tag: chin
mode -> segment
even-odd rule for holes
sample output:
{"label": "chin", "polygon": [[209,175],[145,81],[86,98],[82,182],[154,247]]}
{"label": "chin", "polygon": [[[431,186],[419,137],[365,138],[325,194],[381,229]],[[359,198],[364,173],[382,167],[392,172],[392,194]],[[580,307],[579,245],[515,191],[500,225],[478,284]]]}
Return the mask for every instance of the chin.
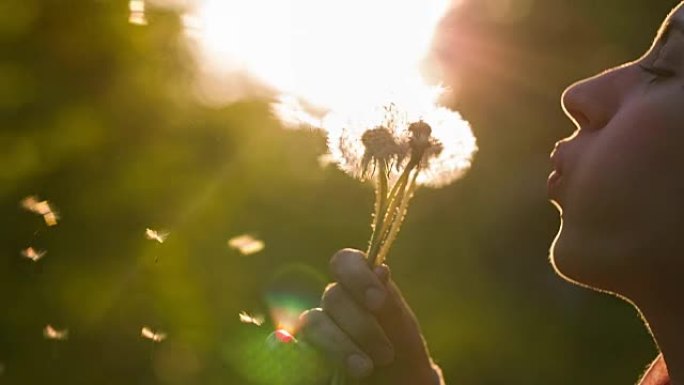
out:
{"label": "chin", "polygon": [[566,281],[584,287],[604,292],[617,293],[624,293],[624,275],[619,266],[610,262],[611,258],[595,248],[588,246],[593,243],[583,239],[570,231],[562,220],[559,231],[550,247],[549,254],[550,261],[556,273]]}

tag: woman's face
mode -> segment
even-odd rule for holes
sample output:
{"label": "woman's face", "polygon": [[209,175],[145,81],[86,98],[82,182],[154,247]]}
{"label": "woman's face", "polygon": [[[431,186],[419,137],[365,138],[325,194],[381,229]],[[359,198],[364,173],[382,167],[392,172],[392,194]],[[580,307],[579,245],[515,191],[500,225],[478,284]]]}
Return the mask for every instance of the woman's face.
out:
{"label": "woman's face", "polygon": [[560,273],[570,279],[601,289],[615,291],[629,296],[631,291],[665,278],[677,267],[684,255],[684,230],[684,10],[683,3],[678,6],[666,20],[653,46],[642,58],[572,85],[563,93],[562,102],[567,115],[576,122],[577,129],[573,135],[559,142],[552,156],[557,176],[550,177],[549,188],[551,197],[561,211],[562,225],[552,248],[552,261]]}

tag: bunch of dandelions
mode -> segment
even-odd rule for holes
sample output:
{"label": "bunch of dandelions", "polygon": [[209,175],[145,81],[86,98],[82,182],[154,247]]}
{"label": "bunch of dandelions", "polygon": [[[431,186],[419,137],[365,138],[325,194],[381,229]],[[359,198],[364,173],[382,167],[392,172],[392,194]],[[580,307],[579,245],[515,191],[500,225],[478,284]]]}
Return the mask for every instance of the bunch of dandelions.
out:
{"label": "bunch of dandelions", "polygon": [[[361,181],[372,181],[375,187],[375,203],[371,226],[372,230],[366,255],[370,266],[375,266],[383,263],[396,239],[414,193],[419,186],[438,188],[456,181],[470,168],[473,156],[477,149],[476,142],[469,125],[457,112],[435,105],[434,101],[441,91],[437,89],[419,87],[418,92],[398,93],[398,102],[387,103],[370,110],[332,111],[319,120],[308,114],[295,99],[283,99],[272,107],[274,114],[288,127],[311,127],[320,128],[327,132],[330,156],[340,169]],[[344,385],[350,382],[342,369],[338,368],[331,378],[331,385]]]}
{"label": "bunch of dandelions", "polygon": [[342,170],[363,181],[371,180],[375,187],[375,201],[371,235],[367,251],[368,262],[372,267],[384,263],[393,243],[396,239],[414,193],[418,186],[438,188],[449,184],[462,177],[470,167],[473,156],[477,149],[476,142],[469,125],[458,113],[443,107],[432,106],[421,111],[411,111],[392,103],[364,116],[346,117],[331,115],[324,119],[323,126],[328,133],[328,147],[335,161]]}

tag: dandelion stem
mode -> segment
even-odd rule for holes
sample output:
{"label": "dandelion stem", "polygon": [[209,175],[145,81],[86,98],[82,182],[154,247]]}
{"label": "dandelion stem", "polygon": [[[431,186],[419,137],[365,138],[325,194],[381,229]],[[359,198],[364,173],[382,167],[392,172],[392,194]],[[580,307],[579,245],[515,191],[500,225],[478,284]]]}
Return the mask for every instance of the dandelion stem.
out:
{"label": "dandelion stem", "polygon": [[394,212],[396,211],[397,203],[399,199],[398,195],[403,193],[410,169],[414,167],[410,163],[400,177],[395,183],[390,194],[385,200],[385,204],[380,211],[380,218],[378,222],[378,226],[374,228],[372,239],[367,256],[370,266],[377,266],[377,255],[382,245],[385,238],[385,235],[389,229],[391,224],[395,217]]}
{"label": "dandelion stem", "polygon": [[404,171],[397,180],[394,185],[388,196],[388,204],[392,205],[391,204],[394,200],[394,199],[401,189],[400,188],[402,183],[403,183],[407,180],[410,173],[412,169],[416,167],[418,163],[413,161],[410,161],[405,168]]}
{"label": "dandelion stem", "polygon": [[377,160],[378,168],[375,191],[376,197],[374,216],[374,222],[372,226],[373,231],[372,231],[367,252],[367,256],[371,256],[371,252],[374,252],[373,247],[375,241],[379,234],[379,230],[383,225],[385,207],[387,199],[388,182],[387,173],[387,163],[382,160]]}
{"label": "dandelion stem", "polygon": [[367,257],[371,266],[376,266],[383,262],[378,262],[377,254],[385,241],[386,237],[398,215],[399,206],[404,199],[409,178],[412,171],[416,169],[416,176],[419,171],[418,167],[423,156],[424,150],[420,150],[413,153],[404,170],[393,186],[388,196],[387,201],[388,208],[385,211],[380,232],[375,235],[374,241],[371,245]]}
{"label": "dandelion stem", "polygon": [[416,182],[419,170],[415,170],[410,182],[401,197],[401,203],[396,214],[396,218],[394,219],[388,234],[382,245],[382,246],[376,258],[376,263],[379,264],[383,263],[387,255],[392,244],[396,238],[407,212],[409,202],[412,197],[416,187]]}

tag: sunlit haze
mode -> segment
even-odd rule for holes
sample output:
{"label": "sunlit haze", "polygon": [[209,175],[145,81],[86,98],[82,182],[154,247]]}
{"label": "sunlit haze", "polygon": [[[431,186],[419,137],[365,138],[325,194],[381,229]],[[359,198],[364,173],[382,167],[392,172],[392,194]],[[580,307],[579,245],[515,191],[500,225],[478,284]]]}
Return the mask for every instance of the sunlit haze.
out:
{"label": "sunlit haze", "polygon": [[231,101],[240,97],[240,84],[220,82],[236,74],[242,74],[260,82],[280,94],[295,96],[323,109],[335,109],[343,107],[376,104],[389,93],[404,93],[422,83],[419,67],[429,48],[436,25],[453,2],[448,0],[352,0],[338,1],[306,0],[205,0],[197,3],[195,9],[186,15],[187,32],[197,43],[200,64],[205,74],[202,92],[207,99],[214,101]]}

